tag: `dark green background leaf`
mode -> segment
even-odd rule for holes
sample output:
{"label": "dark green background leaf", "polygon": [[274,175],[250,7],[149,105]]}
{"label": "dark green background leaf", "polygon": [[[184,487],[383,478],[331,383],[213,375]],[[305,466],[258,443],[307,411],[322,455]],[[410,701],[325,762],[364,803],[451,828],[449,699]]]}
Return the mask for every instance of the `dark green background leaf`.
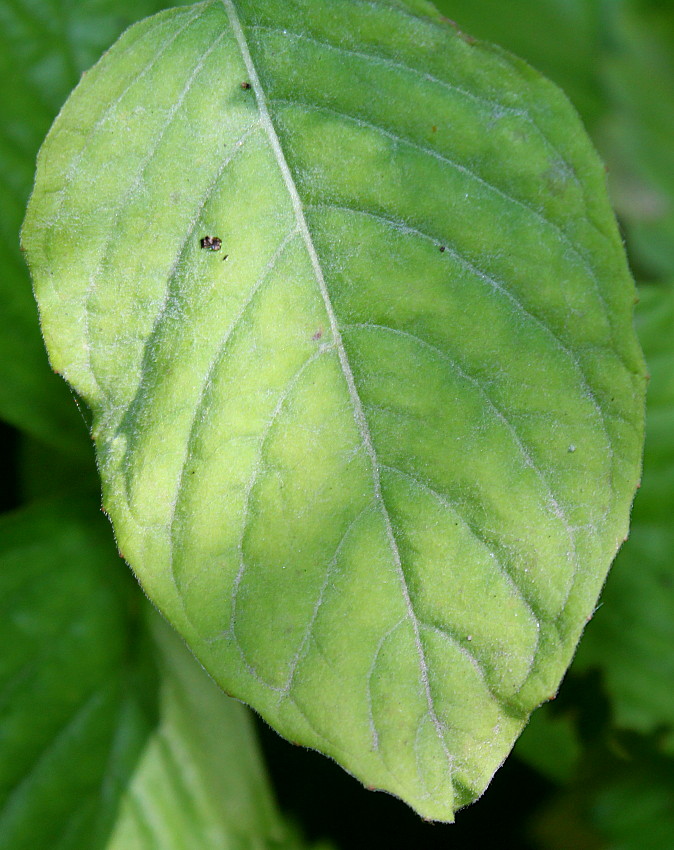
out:
{"label": "dark green background leaf", "polygon": [[68,508],[60,501],[0,517],[0,647],[0,847],[4,850],[33,850],[44,847],[59,849],[102,846],[115,814],[115,804],[152,723],[154,690],[151,677],[142,688],[138,677],[147,672],[141,644],[137,643],[138,626],[131,602],[139,599],[110,543],[107,523],[83,510]]}
{"label": "dark green background leaf", "polygon": [[167,5],[159,0],[54,0],[36,3],[24,0],[0,3],[0,208],[0,302],[2,309],[0,328],[0,417],[51,445],[78,455],[87,451],[86,427],[67,387],[48,368],[28,272],[19,249],[19,231],[33,179],[37,151],[56,114],[81,75],[130,23]]}
{"label": "dark green background leaf", "polygon": [[629,541],[623,548],[612,570],[602,597],[602,603],[580,646],[576,664],[578,668],[593,666],[603,669],[617,724],[649,733],[664,725],[674,731],[674,336],[674,286],[651,287],[642,287],[638,316],[638,327],[651,375],[648,398],[647,436],[642,487],[635,502]]}
{"label": "dark green background leaf", "polygon": [[[279,817],[269,789],[248,710],[219,691],[170,628],[153,613],[115,555],[106,522],[77,507],[52,502],[0,518],[0,645],[4,648],[0,662],[0,849],[5,850],[177,850],[193,846],[205,850],[297,850],[305,844]],[[145,625],[148,616],[152,627],[148,636]]]}

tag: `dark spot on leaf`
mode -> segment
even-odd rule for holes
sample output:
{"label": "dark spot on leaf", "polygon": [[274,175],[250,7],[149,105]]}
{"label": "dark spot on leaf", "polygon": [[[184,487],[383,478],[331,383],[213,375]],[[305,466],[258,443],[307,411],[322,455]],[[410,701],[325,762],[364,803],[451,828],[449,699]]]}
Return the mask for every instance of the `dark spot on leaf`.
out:
{"label": "dark spot on leaf", "polygon": [[222,259],[223,261],[227,260],[229,255],[227,254],[225,254]]}
{"label": "dark spot on leaf", "polygon": [[443,253],[446,251],[446,246],[442,245],[440,247],[439,245],[439,250],[442,254]]}
{"label": "dark spot on leaf", "polygon": [[222,241],[219,237],[215,236],[206,236],[200,239],[200,244],[201,248],[213,251],[219,251],[222,245]]}
{"label": "dark spot on leaf", "polygon": [[435,125],[434,124],[431,128],[432,133],[436,133],[437,131],[437,126]]}
{"label": "dark spot on leaf", "polygon": [[250,82],[246,81],[245,81],[241,83],[241,88],[244,90],[248,90],[252,87],[251,86]]}
{"label": "dark spot on leaf", "polygon": [[314,341],[320,340],[323,334],[323,331],[324,330],[320,329],[313,334],[312,339]]}

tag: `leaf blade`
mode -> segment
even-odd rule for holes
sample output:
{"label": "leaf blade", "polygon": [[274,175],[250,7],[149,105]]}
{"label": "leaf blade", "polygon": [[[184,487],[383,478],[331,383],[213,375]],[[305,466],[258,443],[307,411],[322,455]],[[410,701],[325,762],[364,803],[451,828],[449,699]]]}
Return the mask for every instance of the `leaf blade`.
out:
{"label": "leaf blade", "polygon": [[[65,510],[53,503],[33,507],[2,518],[3,603],[7,609],[3,617],[2,712],[3,717],[0,834],[2,847],[80,846],[85,835],[95,843],[113,818],[116,789],[110,778],[121,779],[132,766],[151,718],[151,707],[145,717],[141,692],[133,696],[128,681],[138,660],[126,645],[125,628],[129,621],[124,577],[111,568],[114,555],[104,528],[83,520],[83,512],[77,505]],[[101,806],[105,796],[110,807]]]}
{"label": "leaf blade", "polygon": [[[41,234],[28,213],[34,266],[46,240],[58,265],[64,239],[85,264],[70,277],[71,338],[56,304],[53,349],[97,410],[96,433],[106,498],[122,548],[151,595],[226,689],[249,701],[287,735],[329,753],[367,782],[403,796],[428,817],[451,820],[454,808],[480,794],[535,705],[555,691],[624,529],[638,464],[643,368],[631,328],[630,280],[605,196],[603,170],[581,136],[559,130],[571,119],[567,104],[529,68],[498,52],[469,45],[434,19],[410,15],[405,5],[347,3],[235,4],[228,0],[166,15],[143,25],[150,41],[171,20],[181,49],[164,58],[179,70],[154,93],[152,121],[131,123],[137,148],[120,158],[115,184],[69,202],[68,215],[91,224],[85,241],[52,217]],[[419,96],[444,132],[409,119],[410,91]],[[116,55],[113,49],[82,96],[95,100]],[[112,104],[127,119],[147,103],[136,93]],[[228,261],[198,246],[205,234],[221,238]],[[79,320],[83,304],[93,333],[90,363]],[[144,298],[112,282],[142,275]],[[168,181],[161,174],[183,144],[190,149]],[[108,130],[109,158],[118,146],[119,115]],[[109,200],[102,216],[86,208],[102,194]],[[391,116],[363,92],[374,89],[391,108]],[[531,254],[547,269],[535,287]],[[589,473],[600,483],[591,495],[584,479]],[[119,208],[123,229],[108,235]],[[507,81],[494,104],[494,79]],[[78,178],[90,180],[94,157]],[[199,115],[199,135],[185,116]]]}

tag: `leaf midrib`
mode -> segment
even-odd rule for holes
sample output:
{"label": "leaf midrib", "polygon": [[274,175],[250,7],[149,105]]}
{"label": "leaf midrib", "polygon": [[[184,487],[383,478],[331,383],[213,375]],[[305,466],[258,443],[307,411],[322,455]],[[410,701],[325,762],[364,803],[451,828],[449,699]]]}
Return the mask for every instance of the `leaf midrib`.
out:
{"label": "leaf midrib", "polygon": [[345,349],[320,262],[306,220],[301,199],[267,107],[266,97],[233,0],[222,0],[228,18],[236,39],[256,97],[262,125],[266,131],[290,198],[301,235],[306,247],[329,320],[331,330],[352,405],[355,419],[372,466],[373,489],[376,501],[380,505],[388,542],[399,579],[409,621],[413,629],[415,643],[429,714],[444,752],[451,774],[451,758],[444,737],[442,726],[436,712],[430,686],[427,661],[421,639],[419,622],[414,609],[389,513],[383,497],[378,459],[350,364]]}

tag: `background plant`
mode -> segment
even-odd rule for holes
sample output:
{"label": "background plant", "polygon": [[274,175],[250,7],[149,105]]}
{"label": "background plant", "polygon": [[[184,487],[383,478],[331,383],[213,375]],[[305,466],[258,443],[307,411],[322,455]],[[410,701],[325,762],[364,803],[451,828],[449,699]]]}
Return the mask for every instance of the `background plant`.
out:
{"label": "background plant", "polygon": [[[177,675],[155,626],[146,638],[144,604],[134,585],[122,579],[105,524],[93,519],[98,486],[85,426],[64,384],[48,373],[28,281],[15,240],[32,177],[34,155],[54,115],[83,68],[88,67],[126,24],[161,7],[140,8],[94,2],[38,8],[14,2],[1,10],[3,79],[16,81],[3,87],[0,173],[8,187],[2,198],[3,278],[1,413],[17,430],[6,429],[6,445],[17,449],[9,464],[5,507],[27,506],[5,518],[6,644],[14,649],[7,657],[2,708],[5,729],[2,784],[7,798],[0,823],[0,846],[106,846],[131,828],[141,831],[142,817],[129,827],[133,799],[147,801],[152,753],[159,764],[168,747],[152,746],[167,726]],[[523,789],[537,786],[532,773],[509,765],[487,797],[464,814],[466,825],[420,832],[427,846],[460,836],[463,829],[476,843],[498,795],[521,818],[512,826],[513,836],[527,829],[533,846],[639,846],[668,847],[674,828],[671,821],[673,631],[670,511],[672,495],[671,396],[672,244],[671,128],[673,19],[669,5],[654,3],[518,3],[511,4],[458,2],[442,4],[442,10],[470,33],[499,42],[526,57],[567,89],[606,159],[633,264],[644,291],[638,325],[653,377],[644,485],[635,508],[633,537],[618,559],[603,600],[557,703],[538,712],[517,748],[518,755],[549,781],[537,812]],[[258,800],[242,842],[258,831],[269,842],[295,840],[260,797],[264,782],[257,769],[248,798]],[[344,791],[360,801],[385,844],[384,820],[400,807],[353,786]],[[223,817],[195,792],[190,795],[188,832]],[[227,782],[198,764],[192,789]],[[298,757],[268,738],[277,765]],[[317,826],[307,817],[309,832],[331,834],[329,810]],[[177,806],[152,800],[160,821]],[[298,771],[328,770],[309,755]],[[169,848],[181,828],[176,824],[160,839]],[[276,789],[293,809],[293,793],[281,782]],[[99,749],[77,743],[94,729]],[[52,640],[63,633],[73,635],[73,645]],[[84,656],[75,649],[84,642],[96,650]],[[111,747],[115,728],[126,746]],[[226,819],[216,827],[231,842]],[[47,703],[61,708],[46,715],[39,707]],[[25,845],[15,837],[30,823]],[[343,777],[324,779],[346,789]],[[331,830],[346,846],[355,840]],[[63,577],[51,590],[48,581],[56,574]],[[196,746],[180,739],[183,754]],[[180,781],[170,791],[180,802]],[[67,724],[80,707],[74,729]],[[153,769],[165,779],[165,765]]]}

